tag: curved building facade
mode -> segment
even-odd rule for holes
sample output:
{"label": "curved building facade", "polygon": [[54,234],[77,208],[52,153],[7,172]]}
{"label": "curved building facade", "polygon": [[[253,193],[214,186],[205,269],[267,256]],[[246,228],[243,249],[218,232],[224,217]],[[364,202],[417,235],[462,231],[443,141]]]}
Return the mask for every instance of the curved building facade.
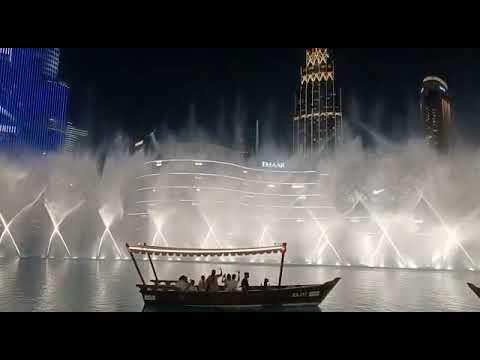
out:
{"label": "curved building facade", "polygon": [[[335,212],[333,190],[330,174],[312,170],[289,169],[285,163],[261,161],[257,166],[250,165],[245,161],[213,160],[202,157],[196,158],[187,157],[165,158],[145,163],[144,174],[138,176],[134,210],[129,213],[136,223],[137,237],[148,243],[163,245],[185,247],[228,247],[262,245],[285,242],[308,246],[309,242],[317,241],[318,227],[328,222]],[[302,246],[291,247],[301,252]]]}

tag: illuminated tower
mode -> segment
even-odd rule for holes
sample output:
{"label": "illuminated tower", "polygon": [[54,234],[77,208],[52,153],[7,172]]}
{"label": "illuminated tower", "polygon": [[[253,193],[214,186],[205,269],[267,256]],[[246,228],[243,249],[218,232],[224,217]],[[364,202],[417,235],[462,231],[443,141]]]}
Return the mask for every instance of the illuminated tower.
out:
{"label": "illuminated tower", "polygon": [[449,130],[452,122],[451,101],[448,92],[448,86],[445,81],[437,77],[427,77],[423,82],[423,86],[421,92],[421,111],[425,129],[426,142],[433,148],[442,153],[448,153],[449,149]]}
{"label": "illuminated tower", "polygon": [[56,48],[0,48],[0,152],[8,152],[16,155],[24,151],[44,154],[61,150],[64,141],[66,122],[69,87],[58,79],[58,72],[60,60],[60,50]]}
{"label": "illuminated tower", "polygon": [[335,86],[335,68],[327,48],[307,48],[306,53],[306,66],[301,68],[301,85],[296,97],[293,133],[293,152],[306,158],[321,155],[329,155],[333,154],[337,146],[342,143],[343,135],[342,121],[343,123],[341,91],[338,95]]}

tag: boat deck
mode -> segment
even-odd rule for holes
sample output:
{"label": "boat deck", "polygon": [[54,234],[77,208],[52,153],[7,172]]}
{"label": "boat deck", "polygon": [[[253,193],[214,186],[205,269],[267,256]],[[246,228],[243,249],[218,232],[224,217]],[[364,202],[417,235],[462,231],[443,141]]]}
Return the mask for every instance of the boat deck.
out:
{"label": "boat deck", "polygon": [[152,285],[137,285],[143,297],[146,304],[194,306],[194,307],[209,306],[221,307],[222,306],[233,306],[235,307],[246,306],[250,307],[254,306],[301,305],[320,305],[341,279],[336,279],[332,281],[321,285],[303,285],[272,287],[253,287],[247,292],[238,291],[234,292],[219,291],[214,293],[204,292],[180,292],[174,286],[175,281],[157,281]]}

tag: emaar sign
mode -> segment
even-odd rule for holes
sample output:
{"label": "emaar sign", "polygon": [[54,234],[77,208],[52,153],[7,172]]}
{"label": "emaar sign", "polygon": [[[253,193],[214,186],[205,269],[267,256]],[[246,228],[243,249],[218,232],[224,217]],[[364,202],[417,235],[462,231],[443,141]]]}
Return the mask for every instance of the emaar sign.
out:
{"label": "emaar sign", "polygon": [[282,161],[277,161],[273,162],[269,161],[262,161],[260,164],[261,167],[267,169],[285,169],[286,167],[286,162]]}

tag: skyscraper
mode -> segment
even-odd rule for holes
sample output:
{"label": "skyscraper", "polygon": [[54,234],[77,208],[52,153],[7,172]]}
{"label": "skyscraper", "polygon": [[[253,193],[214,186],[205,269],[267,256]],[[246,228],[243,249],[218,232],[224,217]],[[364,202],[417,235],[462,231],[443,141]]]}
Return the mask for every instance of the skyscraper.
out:
{"label": "skyscraper", "polygon": [[439,77],[430,76],[424,79],[421,94],[421,103],[420,103],[422,118],[425,128],[426,142],[435,149],[442,153],[448,153],[450,145],[449,140],[449,132],[452,120],[451,101],[448,93],[449,89],[447,83]]}
{"label": "skyscraper", "polygon": [[67,123],[65,134],[64,151],[69,153],[73,153],[79,150],[82,145],[82,139],[88,138],[88,131],[84,130],[74,127],[72,123]]}
{"label": "skyscraper", "polygon": [[335,149],[342,141],[343,122],[341,93],[337,94],[335,83],[335,68],[327,48],[306,48],[306,66],[301,68],[301,86],[296,96],[295,113],[293,121],[293,152],[306,158],[319,155],[328,155],[334,153]]}
{"label": "skyscraper", "polygon": [[64,142],[68,97],[68,86],[58,80],[58,72],[60,60],[60,50],[56,48],[0,48],[0,150],[16,153],[24,151],[43,153],[60,150]]}

